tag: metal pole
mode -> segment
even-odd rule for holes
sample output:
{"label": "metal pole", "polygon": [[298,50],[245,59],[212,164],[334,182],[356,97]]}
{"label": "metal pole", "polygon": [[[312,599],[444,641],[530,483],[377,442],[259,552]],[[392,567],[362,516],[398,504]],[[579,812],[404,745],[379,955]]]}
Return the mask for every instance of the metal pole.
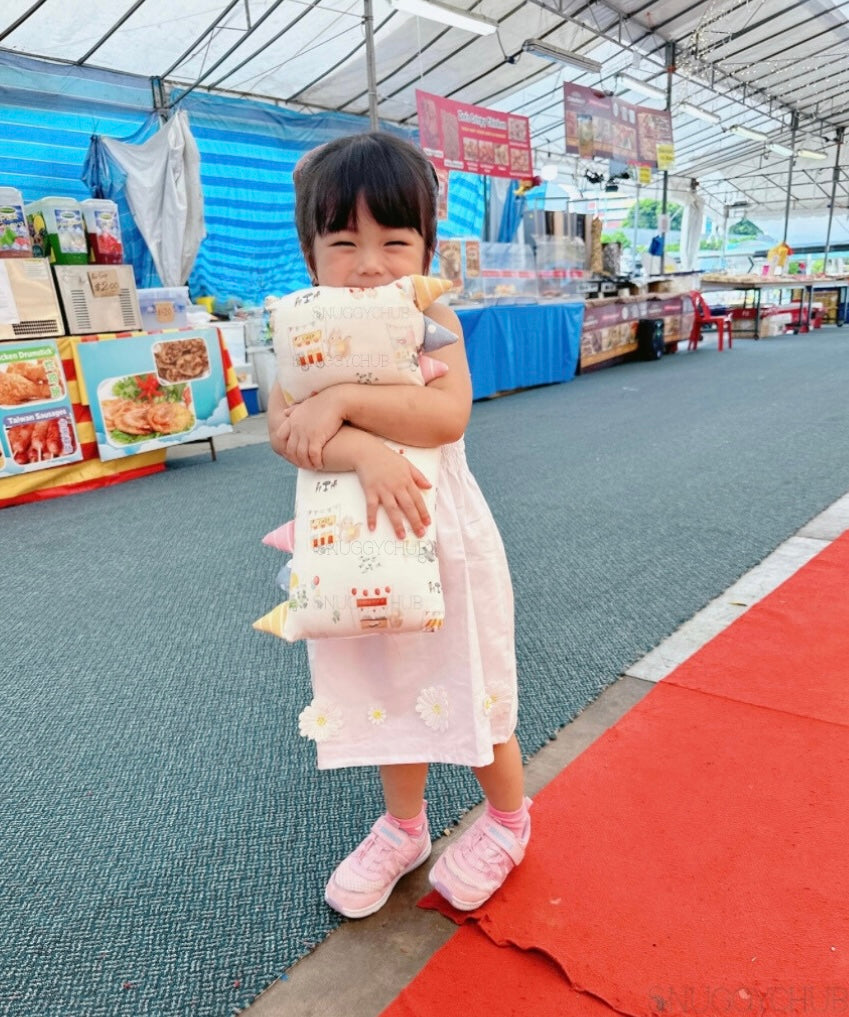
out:
{"label": "metal pole", "polygon": [[798,114],[793,112],[791,122],[791,149],[794,151],[789,160],[787,191],[785,210],[784,229],[782,241],[786,245],[789,225],[790,206],[792,195],[792,183],[795,158],[796,134],[798,126]]}
{"label": "metal pole", "polygon": [[836,198],[836,192],[840,175],[840,165],[841,149],[844,136],[845,128],[841,125],[837,130],[835,160],[833,171],[832,189],[829,210],[827,231],[824,249],[823,266],[823,272],[827,274],[827,262],[829,251],[834,207]]}
{"label": "metal pole", "polygon": [[[668,196],[668,170],[663,169],[662,204],[661,214],[663,218],[663,228],[661,232],[662,248],[660,274],[663,274],[666,260],[667,220]],[[673,76],[675,69],[675,46],[674,42],[668,42],[665,49],[666,57],[666,67],[667,73],[665,111],[671,111]]]}
{"label": "metal pole", "polygon": [[[636,202],[634,208],[635,215],[634,221],[633,253],[632,258],[632,272],[636,274],[637,260],[638,235],[640,203],[640,184],[638,175],[636,186]],[[643,271],[643,277],[649,273]]]}
{"label": "metal pole", "polygon": [[376,78],[376,68],[374,46],[373,11],[372,0],[364,0],[364,16],[368,93],[369,116],[371,130],[375,131],[379,129]]}

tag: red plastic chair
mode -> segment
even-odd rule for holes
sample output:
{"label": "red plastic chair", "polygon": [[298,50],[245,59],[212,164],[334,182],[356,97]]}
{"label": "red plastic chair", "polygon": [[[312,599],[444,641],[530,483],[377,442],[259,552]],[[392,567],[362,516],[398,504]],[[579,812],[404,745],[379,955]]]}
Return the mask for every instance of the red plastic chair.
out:
{"label": "red plastic chair", "polygon": [[693,350],[697,349],[701,336],[702,326],[714,323],[717,329],[718,339],[718,350],[723,351],[726,334],[729,349],[733,347],[732,326],[732,317],[730,313],[718,315],[713,315],[701,291],[690,291],[690,295],[694,308],[694,320],[688,343],[688,349]]}

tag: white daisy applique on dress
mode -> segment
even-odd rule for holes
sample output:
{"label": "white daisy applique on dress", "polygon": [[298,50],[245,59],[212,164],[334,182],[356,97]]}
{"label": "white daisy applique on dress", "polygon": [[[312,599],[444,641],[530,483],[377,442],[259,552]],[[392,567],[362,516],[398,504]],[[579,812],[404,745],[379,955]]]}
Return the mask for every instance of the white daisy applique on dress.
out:
{"label": "white daisy applique on dress", "polygon": [[301,735],[318,743],[325,742],[337,736],[343,727],[343,720],[341,710],[336,706],[330,703],[315,700],[299,714],[299,730]]}
{"label": "white daisy applique on dress", "polygon": [[432,730],[441,732],[447,730],[450,724],[450,707],[447,692],[443,686],[432,686],[422,690],[417,700],[416,711],[424,723]]}
{"label": "white daisy applique on dress", "polygon": [[386,710],[381,704],[372,704],[367,711],[367,715],[369,723],[376,726],[379,726],[385,723],[388,715]]}

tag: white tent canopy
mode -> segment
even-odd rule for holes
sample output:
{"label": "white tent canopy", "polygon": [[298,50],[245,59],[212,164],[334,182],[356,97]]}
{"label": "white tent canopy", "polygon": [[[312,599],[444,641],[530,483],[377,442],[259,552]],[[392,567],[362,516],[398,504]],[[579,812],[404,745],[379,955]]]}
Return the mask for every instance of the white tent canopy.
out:
{"label": "white tent canopy", "polygon": [[[386,0],[372,0],[377,110],[381,120],[416,126],[415,90],[420,89],[461,101],[529,116],[537,166],[553,161],[564,183],[586,189],[585,163],[564,151],[562,85],[565,79],[625,96],[626,101],[662,107],[664,102],[623,86],[621,73],[666,90],[666,63],[674,63],[672,103],[676,158],[672,181],[685,191],[691,177],[698,177],[702,197],[718,216],[724,207],[746,201],[751,209],[776,216],[788,211],[826,211],[831,203],[837,144],[849,119],[849,23],[841,0],[657,0],[538,0],[532,4],[508,0],[454,0],[454,5],[498,21],[498,32],[485,38],[396,11]],[[0,48],[29,55],[129,72],[153,79],[154,94],[166,97],[185,87],[263,97],[295,110],[367,114],[369,107],[364,0],[180,0],[98,0],[5,0],[0,18]],[[586,72],[521,51],[523,41],[535,37],[601,62],[602,72]],[[846,174],[849,147],[843,146],[834,203],[835,217],[845,219],[849,196]],[[684,102],[720,118],[709,124],[685,111]],[[731,128],[755,131],[762,137],[744,137]],[[797,153],[801,150],[823,154],[820,160]]]}

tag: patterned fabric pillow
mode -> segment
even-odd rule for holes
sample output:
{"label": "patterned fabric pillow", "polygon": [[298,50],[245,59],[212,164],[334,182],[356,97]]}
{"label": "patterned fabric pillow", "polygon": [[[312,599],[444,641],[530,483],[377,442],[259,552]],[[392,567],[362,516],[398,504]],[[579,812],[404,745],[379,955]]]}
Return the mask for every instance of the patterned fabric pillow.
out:
{"label": "patterned fabric pillow", "polygon": [[421,312],[452,287],[448,280],[414,275],[405,277],[385,286],[359,289],[355,288],[317,287],[298,291],[280,299],[268,301],[277,367],[277,378],[287,403],[291,405],[333,384],[356,382],[367,384],[425,384],[419,362],[422,354],[456,340],[456,336],[425,318]]}
{"label": "patterned fabric pillow", "polygon": [[[301,469],[298,474],[295,519],[264,537],[264,543],[292,552],[288,580],[288,600],[254,623],[254,627],[290,641],[331,636],[355,636],[383,632],[434,631],[443,625],[444,609],[438,565],[435,525],[433,521],[422,538],[397,539],[385,513],[379,511],[376,531],[367,531],[365,498],[356,474],[318,472]],[[279,383],[290,405],[333,384],[352,382],[367,384],[422,384],[448,370],[442,362],[421,355],[423,350],[438,348],[458,339],[454,334],[424,317],[422,311],[451,286],[444,280],[411,275],[381,288],[359,289],[316,287],[270,303]],[[404,447],[389,441],[388,446],[410,459],[434,485],[422,494],[433,520],[441,450]]]}
{"label": "patterned fabric pillow", "polygon": [[[288,641],[331,636],[351,636],[439,629],[445,617],[436,548],[435,523],[431,523],[421,539],[410,533],[404,541],[398,539],[385,513],[379,511],[375,531],[367,531],[365,496],[355,473],[328,473],[300,469],[298,473],[293,547],[287,600],[253,625],[259,630],[269,632]],[[387,445],[411,460],[434,485],[421,493],[433,520],[441,450],[404,447],[387,441]],[[288,541],[268,535],[266,541],[284,549]]]}

